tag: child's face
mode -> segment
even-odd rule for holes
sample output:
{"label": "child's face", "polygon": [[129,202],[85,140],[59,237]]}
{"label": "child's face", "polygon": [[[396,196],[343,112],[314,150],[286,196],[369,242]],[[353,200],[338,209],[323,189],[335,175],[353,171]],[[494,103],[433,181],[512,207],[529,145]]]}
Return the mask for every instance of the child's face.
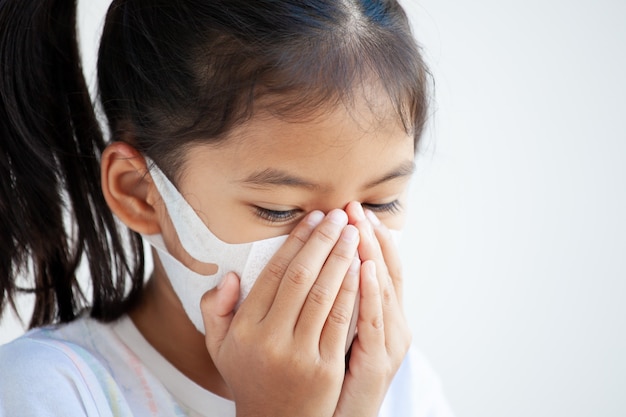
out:
{"label": "child's face", "polygon": [[[255,117],[247,123],[233,130],[226,141],[219,145],[195,145],[188,152],[177,182],[179,190],[212,232],[222,240],[231,243],[248,242],[288,233],[306,213],[315,210],[327,212],[334,208],[344,208],[350,201],[358,201],[371,210],[391,229],[400,229],[403,223],[406,211],[406,194],[410,178],[414,168],[414,138],[405,132],[397,117],[381,118],[379,114],[373,114],[368,104],[349,109],[341,106],[310,120],[299,122],[287,121],[272,117]],[[162,235],[174,253],[181,249],[162,205]]]}

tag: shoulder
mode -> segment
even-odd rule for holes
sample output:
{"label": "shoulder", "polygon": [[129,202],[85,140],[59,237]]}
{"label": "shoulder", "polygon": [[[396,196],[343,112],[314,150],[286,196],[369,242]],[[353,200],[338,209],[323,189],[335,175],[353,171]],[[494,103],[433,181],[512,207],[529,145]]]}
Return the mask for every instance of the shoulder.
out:
{"label": "shoulder", "polygon": [[[112,397],[117,388],[111,376],[100,359],[78,344],[60,337],[58,331],[49,328],[32,331],[14,341],[0,347],[0,415],[92,415],[103,416],[112,415]],[[82,325],[78,323],[72,328],[76,329]]]}
{"label": "shoulder", "polygon": [[453,416],[443,393],[442,385],[438,376],[425,356],[415,347],[411,347],[408,352],[391,385],[381,409],[380,417],[388,417],[400,415],[414,417],[449,417]]}

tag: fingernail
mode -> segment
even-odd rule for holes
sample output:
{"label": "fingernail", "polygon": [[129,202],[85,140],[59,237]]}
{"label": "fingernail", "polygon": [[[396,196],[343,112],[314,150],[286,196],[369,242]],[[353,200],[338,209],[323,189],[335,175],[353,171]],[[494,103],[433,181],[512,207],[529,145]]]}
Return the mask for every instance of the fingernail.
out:
{"label": "fingernail", "polygon": [[365,271],[369,276],[375,277],[376,275],[376,266],[374,262],[370,260],[364,263]]}
{"label": "fingernail", "polygon": [[321,222],[324,218],[325,217],[323,212],[317,210],[310,213],[307,218],[307,223],[312,226],[315,227],[321,223]]}
{"label": "fingernail", "polygon": [[360,221],[365,219],[365,214],[362,205],[359,203],[357,203],[355,209],[355,217],[357,221]]}
{"label": "fingernail", "polygon": [[222,277],[222,278],[218,284],[217,289],[220,290],[223,288],[226,282],[231,274],[230,272],[226,274]]}
{"label": "fingernail", "polygon": [[380,225],[380,221],[377,217],[371,210],[367,210],[366,213],[367,218],[369,219],[372,224],[376,226]]}
{"label": "fingernail", "polygon": [[347,222],[347,214],[342,210],[335,209],[328,213],[327,217],[331,223],[339,225],[345,225]]}
{"label": "fingernail", "polygon": [[357,240],[359,233],[358,229],[352,226],[348,226],[343,230],[342,234],[342,238],[346,241],[351,243]]}

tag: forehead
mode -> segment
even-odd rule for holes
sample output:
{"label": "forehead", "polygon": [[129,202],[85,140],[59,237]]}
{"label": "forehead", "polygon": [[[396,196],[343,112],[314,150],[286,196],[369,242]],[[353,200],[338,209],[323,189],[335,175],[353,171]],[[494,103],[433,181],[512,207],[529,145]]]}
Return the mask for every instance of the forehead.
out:
{"label": "forehead", "polygon": [[199,145],[188,151],[184,170],[187,175],[195,171],[218,170],[223,179],[233,182],[242,181],[257,172],[273,169],[295,174],[320,187],[329,189],[345,184],[355,183],[354,178],[364,183],[413,160],[414,156],[413,137],[405,131],[399,117],[392,108],[381,101],[361,98],[348,105],[341,104],[318,109],[299,119],[279,117],[266,113],[258,113],[247,122],[232,130],[226,140],[217,145]]}

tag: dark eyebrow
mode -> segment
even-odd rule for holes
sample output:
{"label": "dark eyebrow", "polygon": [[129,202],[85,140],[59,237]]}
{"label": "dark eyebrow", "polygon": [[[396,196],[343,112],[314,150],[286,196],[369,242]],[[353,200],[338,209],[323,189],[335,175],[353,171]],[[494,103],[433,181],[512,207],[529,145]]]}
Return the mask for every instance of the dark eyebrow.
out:
{"label": "dark eyebrow", "polygon": [[[246,185],[262,187],[267,186],[281,186],[296,187],[314,189],[320,188],[320,185],[288,173],[284,171],[272,168],[268,168],[264,170],[255,172],[239,182]],[[380,178],[370,182],[363,188],[372,188],[385,182],[398,178],[412,175],[416,168],[414,161],[406,161],[384,175]]]}
{"label": "dark eyebrow", "polygon": [[380,178],[373,181],[367,184],[364,188],[372,188],[385,182],[398,178],[402,177],[411,176],[415,172],[416,168],[415,161],[409,160],[404,162],[391,171]]}
{"label": "dark eyebrow", "polygon": [[241,183],[254,186],[265,186],[269,185],[284,186],[310,188],[317,188],[320,186],[303,179],[280,170],[272,168],[268,168],[264,170],[255,172],[246,178],[240,181]]}

